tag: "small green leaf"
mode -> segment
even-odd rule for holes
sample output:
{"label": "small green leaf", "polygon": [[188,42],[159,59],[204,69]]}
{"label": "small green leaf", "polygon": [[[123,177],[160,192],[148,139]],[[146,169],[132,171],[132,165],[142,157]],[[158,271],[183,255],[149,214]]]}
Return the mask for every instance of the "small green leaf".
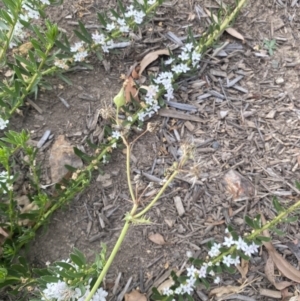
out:
{"label": "small green leaf", "polygon": [[255,225],[252,219],[253,218],[248,217],[250,216],[245,216],[245,221],[251,228],[255,228]]}
{"label": "small green leaf", "polygon": [[292,217],[289,217],[282,220],[283,222],[290,223],[296,222],[298,219],[298,217],[296,216]]}
{"label": "small green leaf", "polygon": [[57,73],[57,76],[69,85],[71,85],[72,87],[73,84],[67,77],[60,73]]}
{"label": "small green leaf", "polygon": [[271,230],[275,232],[277,235],[281,236],[285,236],[285,232],[282,231],[276,228],[272,228]]}
{"label": "small green leaf", "polygon": [[72,149],[74,149],[74,153],[83,160],[89,163],[94,159],[88,155],[77,148],[75,147]]}
{"label": "small green leaf", "polygon": [[88,42],[89,44],[93,42],[92,38],[90,34],[87,30],[84,25],[81,21],[78,21],[79,25],[80,28],[82,33],[89,42]]}
{"label": "small green leaf", "polygon": [[271,238],[269,237],[263,236],[259,236],[256,238],[260,241],[266,242],[270,242],[271,240]]}
{"label": "small green leaf", "polygon": [[107,22],[105,20],[104,16],[101,15],[103,14],[98,13],[97,15],[100,23],[105,27],[107,26]]}
{"label": "small green leaf", "polygon": [[79,39],[89,44],[91,43],[89,39],[85,37],[82,33],[76,30],[74,30],[74,32]]}

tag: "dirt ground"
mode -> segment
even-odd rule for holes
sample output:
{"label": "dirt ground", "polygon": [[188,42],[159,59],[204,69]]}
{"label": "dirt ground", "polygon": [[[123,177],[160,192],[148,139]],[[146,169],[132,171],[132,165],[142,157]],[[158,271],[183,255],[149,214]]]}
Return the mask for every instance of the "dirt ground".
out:
{"label": "dirt ground", "polygon": [[[196,146],[195,160],[200,168],[199,178],[193,187],[183,172],[148,215],[153,224],[131,227],[111,269],[106,277],[105,286],[110,293],[110,300],[121,300],[127,283],[127,291],[138,287],[143,293],[149,293],[153,284],[158,284],[160,279],[167,279],[171,269],[179,269],[188,258],[188,253],[200,258],[207,254],[206,242],[212,239],[222,241],[226,224],[231,223],[242,235],[246,227],[242,218],[246,215],[254,216],[261,210],[269,220],[276,215],[271,202],[274,195],[285,205],[295,202],[300,193],[294,182],[300,179],[300,100],[300,52],[300,1],[285,0],[269,1],[249,0],[234,23],[234,28],[245,37],[245,42],[239,41],[225,32],[215,48],[227,43],[229,44],[214,57],[213,50],[208,51],[200,64],[198,73],[181,81],[174,101],[192,105],[196,108],[191,114],[198,121],[180,119],[170,113],[169,118],[162,113],[153,119],[160,125],[156,133],[144,135],[135,145],[132,158],[133,177],[139,170],[162,179],[164,172],[176,158],[177,152],[181,142],[192,139]],[[93,70],[77,70],[67,75],[73,83],[71,87],[56,79],[51,79],[54,89],[49,92],[41,92],[37,104],[43,111],[42,115],[30,106],[25,110],[22,122],[17,116],[13,122],[15,127],[29,129],[33,140],[38,141],[48,128],[55,137],[63,134],[72,145],[86,147],[85,137],[92,135],[86,125],[99,109],[112,103],[112,99],[121,87],[120,75],[127,72],[131,65],[152,50],[171,47],[175,44],[165,36],[170,31],[180,37],[186,36],[189,25],[195,34],[201,34],[207,27],[207,18],[198,18],[196,6],[209,8],[216,12],[219,1],[182,1],[166,2],[158,11],[155,18],[140,33],[144,37],[116,54],[106,57],[107,70],[95,57],[90,60]],[[81,250],[92,260],[100,248],[100,243],[105,243],[111,250],[121,230],[124,216],[131,208],[125,173],[125,157],[121,150],[113,154],[111,162],[105,166],[105,171],[112,180],[112,185],[106,188],[95,178],[87,190],[72,201],[68,207],[55,213],[46,229],[40,231],[32,244],[28,255],[34,264],[40,265],[66,258],[74,246]],[[97,20],[96,13],[115,6],[115,1],[91,0],[68,1],[60,8],[55,7],[48,9],[51,20],[57,20],[60,27],[70,33],[76,28],[75,22],[80,19],[94,30]],[[263,296],[260,289],[276,290],[265,277],[264,267],[267,255],[265,249],[251,260],[248,278],[257,280],[240,292],[232,296],[230,300],[276,300],[269,295]],[[293,265],[297,266],[297,259],[287,247],[287,242],[300,238],[298,222],[279,226],[287,236],[273,236],[274,245]],[[255,193],[234,198],[227,192],[224,180],[231,169],[245,177],[253,186]],[[39,153],[39,160],[43,167],[43,178],[46,184],[51,183],[49,164],[50,145]],[[236,285],[241,278],[240,274],[222,275],[221,286]],[[264,40],[276,40],[277,47],[271,57],[263,48]],[[152,243],[147,237],[153,233],[160,233],[167,243],[163,246]],[[186,212],[180,217],[174,205],[174,196],[180,197]],[[194,295],[196,300],[208,300],[208,292],[200,288]],[[297,294],[297,285],[289,287],[289,292]],[[99,212],[104,216],[104,225],[99,223]],[[71,107],[66,108],[59,98],[65,99]],[[145,176],[141,178],[146,185],[151,181]],[[171,112],[188,113],[170,107]],[[231,82],[240,76],[238,83]]]}

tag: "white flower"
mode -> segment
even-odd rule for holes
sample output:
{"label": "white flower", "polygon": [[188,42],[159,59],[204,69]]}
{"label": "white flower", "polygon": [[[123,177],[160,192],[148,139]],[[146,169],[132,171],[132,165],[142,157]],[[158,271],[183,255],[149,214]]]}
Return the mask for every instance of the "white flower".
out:
{"label": "white flower", "polygon": [[209,275],[214,276],[215,276],[215,273],[212,269],[209,273]]}
{"label": "white flower", "polygon": [[119,29],[120,31],[124,33],[128,33],[129,31],[129,27],[125,25],[123,27],[122,25]]}
{"label": "white flower", "polygon": [[159,87],[155,85],[150,85],[148,88],[146,96],[153,97],[157,96],[156,95],[159,91]]}
{"label": "white flower", "polygon": [[164,295],[169,296],[174,294],[174,291],[169,288],[164,288],[162,292],[163,294]]}
{"label": "white flower", "polygon": [[232,257],[232,264],[236,265],[240,264],[240,257],[237,256],[237,257],[233,259]]}
{"label": "white flower", "polygon": [[112,134],[112,138],[119,139],[121,137],[121,133],[118,131],[113,131]]}
{"label": "white flower", "polygon": [[74,300],[80,297],[81,296],[81,292],[79,288],[76,288],[75,290],[70,287],[64,282],[60,280],[56,283],[47,283],[47,288],[43,290],[43,293],[44,297],[42,297],[42,300],[50,300],[54,299],[58,301],[69,300]]}
{"label": "white flower", "polygon": [[194,68],[201,59],[201,54],[200,54],[195,51],[193,51],[192,56],[192,66],[193,64]]}
{"label": "white flower", "polygon": [[145,99],[146,104],[151,105],[156,101],[154,98],[146,96]]}
{"label": "white flower", "polygon": [[183,50],[187,52],[191,52],[191,51],[193,48],[194,47],[192,43],[189,43],[185,44],[182,48]]}
{"label": "white flower", "polygon": [[246,250],[248,246],[246,242],[240,237],[239,237],[238,241],[235,241],[235,242],[237,249],[238,250],[242,250],[242,251]]}
{"label": "white flower", "polygon": [[23,7],[26,11],[27,14],[30,19],[39,19],[40,15],[38,11],[33,9],[26,4],[24,5],[23,6]]}
{"label": "white flower", "polygon": [[253,241],[251,245],[250,244],[251,250],[252,255],[253,253],[257,253],[258,251],[259,245],[256,245]]}
{"label": "white flower", "polygon": [[108,161],[106,155],[103,155],[102,160],[103,158],[103,164],[106,164],[110,162]]}
{"label": "white flower", "polygon": [[206,276],[207,270],[207,266],[205,266],[203,265],[198,272],[199,278],[205,278]]}
{"label": "white flower", "polygon": [[183,51],[178,57],[182,60],[184,61],[189,60],[189,53]]}
{"label": "white flower", "polygon": [[214,244],[211,249],[208,253],[209,256],[212,257],[218,256],[220,254],[220,250],[219,249],[221,248],[221,244],[214,243]]}
{"label": "white flower", "polygon": [[106,29],[109,31],[111,31],[115,29],[116,27],[114,23],[109,23],[106,25]]}
{"label": "white flower", "polygon": [[219,276],[217,276],[214,280],[215,285],[216,284],[219,284],[221,280]]}
{"label": "white flower", "polygon": [[50,4],[49,0],[40,0],[42,4],[49,5],[50,5]]}
{"label": "white flower", "polygon": [[121,18],[119,18],[118,17],[117,22],[120,26],[125,26],[126,24],[126,20]]}
{"label": "white flower", "polygon": [[175,98],[174,97],[173,93],[174,89],[173,88],[169,88],[167,91],[166,95],[165,93],[164,95],[168,101],[171,99]]}
{"label": "white flower", "polygon": [[74,61],[79,61],[79,62],[84,60],[87,55],[88,57],[88,55],[87,51],[83,51],[79,52],[76,52],[78,53],[74,54],[73,59],[74,57]]}
{"label": "white flower", "polygon": [[229,254],[228,256],[224,256],[222,262],[223,260],[223,263],[229,267],[232,263],[232,258]]}
{"label": "white flower", "polygon": [[167,66],[168,65],[171,64],[174,60],[172,57],[170,58],[164,62]]}
{"label": "white flower", "polygon": [[223,244],[225,246],[230,247],[235,244],[235,242],[232,237],[232,236],[228,237],[225,237],[224,240],[225,240]]}
{"label": "white flower", "polygon": [[113,148],[117,148],[117,145],[115,141],[111,146]]}
{"label": "white flower", "polygon": [[127,119],[129,122],[132,122],[133,120],[132,116],[128,116]]}
{"label": "white flower", "polygon": [[229,234],[229,231],[227,227],[225,230],[226,235],[228,232]]}
{"label": "white flower", "polygon": [[137,11],[134,16],[134,19],[137,24],[141,24],[143,21],[144,16],[145,18],[145,13],[142,11]]}
{"label": "white flower", "polygon": [[187,269],[187,276],[190,277],[194,277],[196,272],[197,272],[197,270],[193,265],[188,268]]}
{"label": "white flower", "polygon": [[152,110],[157,113],[160,108],[160,106],[156,103],[158,102],[154,103],[151,107]]}
{"label": "white flower", "polygon": [[97,32],[92,34],[92,38],[95,44],[97,45],[101,45],[105,44],[105,36],[102,34],[100,34]]}
{"label": "white flower", "polygon": [[180,286],[181,287],[176,288],[174,292],[175,294],[180,295],[183,293],[182,287]]}
{"label": "white flower", "polygon": [[72,52],[76,52],[82,49],[84,45],[84,43],[82,42],[79,42],[75,43],[72,47],[71,45],[70,51]]}
{"label": "white flower", "polygon": [[142,111],[137,114],[138,115],[138,119],[141,121],[144,121],[145,116],[146,118],[145,112]]}
{"label": "white flower", "polygon": [[106,291],[101,288],[99,288],[93,296],[91,300],[92,301],[105,301],[106,299],[106,297],[108,294]]}
{"label": "white flower", "polygon": [[8,123],[9,123],[9,120],[5,120],[0,117],[0,130],[2,130],[6,128]]}
{"label": "white flower", "polygon": [[152,5],[157,1],[155,0],[149,0],[147,1],[148,5]]}
{"label": "white flower", "polygon": [[176,73],[181,74],[179,73],[184,73],[190,70],[190,69],[187,64],[185,64],[181,63],[181,64],[176,65],[172,67],[172,71],[174,71]]}
{"label": "white flower", "polygon": [[69,69],[69,67],[67,63],[67,60],[65,59],[60,59],[62,60],[56,59],[55,58],[54,65],[60,68],[65,70]]}

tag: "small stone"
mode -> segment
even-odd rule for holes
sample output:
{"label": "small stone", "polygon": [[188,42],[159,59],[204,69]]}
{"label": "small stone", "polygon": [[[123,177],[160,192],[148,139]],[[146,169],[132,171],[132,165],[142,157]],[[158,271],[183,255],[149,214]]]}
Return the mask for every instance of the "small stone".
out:
{"label": "small stone", "polygon": [[220,118],[223,119],[227,116],[228,112],[229,111],[220,111],[219,114]]}
{"label": "small stone", "polygon": [[284,83],[284,79],[281,77],[275,79],[276,84],[280,85]]}
{"label": "small stone", "polygon": [[105,188],[111,187],[113,182],[112,183],[111,175],[106,173],[107,174],[101,175],[99,175],[96,180],[96,181],[101,183],[102,187]]}

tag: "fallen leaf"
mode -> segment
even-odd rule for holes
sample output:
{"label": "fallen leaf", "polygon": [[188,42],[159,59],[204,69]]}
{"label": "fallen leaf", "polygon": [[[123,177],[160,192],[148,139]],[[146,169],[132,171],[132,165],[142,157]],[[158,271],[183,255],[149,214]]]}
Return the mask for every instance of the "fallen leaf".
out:
{"label": "fallen leaf", "polygon": [[209,296],[216,295],[216,297],[220,297],[224,295],[232,294],[233,293],[238,293],[242,291],[240,290],[244,290],[240,287],[234,286],[223,286],[215,288],[210,291]]}
{"label": "fallen leaf", "polygon": [[249,265],[249,261],[242,259],[241,260],[241,264],[236,266],[241,275],[242,279],[242,282],[244,282],[246,278],[247,272],[248,274]]}
{"label": "fallen leaf", "polygon": [[160,245],[164,245],[165,243],[165,241],[162,235],[158,233],[154,233],[156,234],[152,234],[148,236],[149,240],[150,240],[154,243]]}
{"label": "fallen leaf", "polygon": [[140,77],[141,75],[147,66],[157,59],[160,55],[170,55],[169,50],[167,49],[163,49],[148,53],[142,60],[140,64],[140,69],[138,73]]}
{"label": "fallen leaf", "polygon": [[270,256],[267,260],[265,267],[265,274],[268,280],[274,285],[276,289],[281,290],[282,290],[289,286],[293,285],[293,283],[288,281],[276,282],[274,272],[274,263],[272,257]]}
{"label": "fallen leaf", "polygon": [[232,36],[243,41],[244,41],[244,38],[238,31],[231,27],[230,27],[225,30],[225,31]]}
{"label": "fallen leaf", "polygon": [[[289,279],[298,283],[300,283],[300,271],[299,271],[281,256],[275,249],[271,242],[263,242],[263,246],[264,245],[277,268],[283,275]],[[263,235],[267,237],[271,237],[268,230],[263,230]],[[264,225],[266,221],[264,216],[261,212],[261,219]]]}
{"label": "fallen leaf", "polygon": [[140,291],[134,290],[129,293],[130,294],[125,294],[125,301],[147,301],[147,297],[139,292]]}
{"label": "fallen leaf", "polygon": [[139,102],[138,91],[136,87],[136,85],[132,76],[129,76],[125,81],[124,88],[126,103],[130,103],[131,101],[131,97],[137,101],[138,102]]}

